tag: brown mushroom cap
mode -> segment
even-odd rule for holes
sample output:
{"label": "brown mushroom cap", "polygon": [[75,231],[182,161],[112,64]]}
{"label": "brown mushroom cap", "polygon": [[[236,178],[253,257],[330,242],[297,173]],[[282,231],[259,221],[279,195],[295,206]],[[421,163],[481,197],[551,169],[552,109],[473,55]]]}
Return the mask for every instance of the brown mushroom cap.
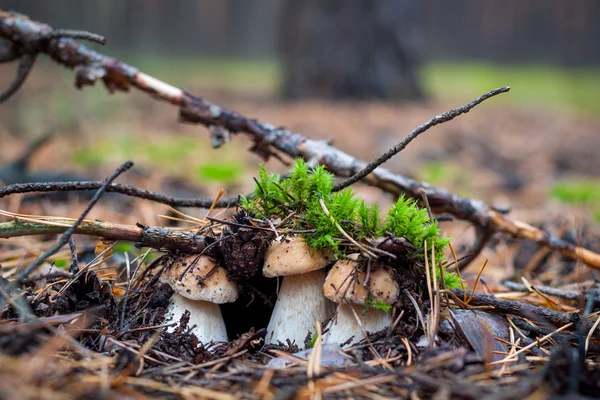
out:
{"label": "brown mushroom cap", "polygon": [[176,293],[191,300],[202,300],[211,302],[217,304],[221,304],[235,301],[238,296],[237,285],[228,279],[227,274],[225,269],[217,265],[207,256],[190,255],[176,260],[170,268],[165,273],[166,280]]}
{"label": "brown mushroom cap", "polygon": [[333,256],[328,253],[310,248],[300,236],[295,236],[290,238],[279,241],[276,240],[271,243],[267,251],[263,268],[263,272],[266,277],[272,277],[294,275],[301,274],[323,268],[333,260]]}
{"label": "brown mushroom cap", "polygon": [[[324,294],[327,298],[337,303],[341,303],[344,296],[346,301],[350,303],[362,305],[366,304],[368,297],[368,290],[363,286],[366,276],[366,272],[360,272],[356,273],[356,279],[352,276],[354,272],[355,268],[359,266],[358,262],[351,260],[340,260],[333,266],[328,275],[323,286]],[[373,301],[391,305],[397,300],[399,293],[399,286],[390,270],[384,267],[371,271],[368,284],[372,297]]]}

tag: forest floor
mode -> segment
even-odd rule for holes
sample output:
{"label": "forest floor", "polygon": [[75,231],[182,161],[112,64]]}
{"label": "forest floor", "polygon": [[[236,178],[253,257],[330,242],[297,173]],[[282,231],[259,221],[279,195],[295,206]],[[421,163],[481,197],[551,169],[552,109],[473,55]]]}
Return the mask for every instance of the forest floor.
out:
{"label": "forest floor", "polygon": [[[447,94],[417,105],[370,102],[281,102],[272,94],[277,71],[270,63],[224,68],[222,64],[196,66],[178,63],[180,71],[170,71],[164,66],[123,57],[144,71],[181,86],[217,104],[312,138],[331,139],[336,147],[369,162],[434,115],[463,104],[497,85],[513,85],[510,93],[484,103],[466,115],[428,131],[385,165],[387,169],[499,207],[512,206],[511,217],[543,228],[600,252],[600,117],[595,115],[600,106],[584,97],[597,85],[596,75],[581,73],[573,80],[548,73],[543,83],[539,71],[482,73],[482,66],[471,66],[473,85],[469,87],[449,78],[450,86],[437,82],[452,71],[450,67],[443,73],[431,66],[426,72],[434,95],[447,88]],[[324,367],[315,378],[305,361],[296,359],[288,369],[266,370],[264,363],[280,353],[263,348],[259,337],[245,334],[265,327],[270,309],[262,303],[223,310],[227,324],[241,313],[257,316],[228,326],[233,340],[210,354],[180,345],[178,352],[169,353],[163,342],[175,338],[153,336],[154,332],[114,331],[112,321],[83,326],[75,308],[62,312],[66,319],[47,316],[49,325],[64,326],[77,319],[78,330],[66,330],[51,341],[45,328],[3,320],[0,328],[1,389],[35,399],[66,391],[75,399],[95,393],[99,398],[167,395],[186,398],[227,398],[238,395],[253,398],[287,398],[314,395],[376,398],[438,395],[471,398],[484,394],[501,398],[565,393],[567,385],[540,384],[566,365],[549,362],[552,351],[565,351],[557,342],[539,343],[540,351],[528,353],[526,361],[497,369],[488,364],[470,369],[472,350],[450,341],[443,347],[408,355],[402,344],[385,347],[388,353],[375,356],[362,347],[348,352],[353,368]],[[77,91],[70,81],[71,74],[47,63],[35,70],[22,91],[0,108],[0,180],[10,183],[63,173],[74,179],[102,179],[127,159],[137,164],[118,181],[178,197],[215,197],[222,187],[229,197],[250,192],[261,160],[247,150],[252,143],[240,135],[220,149],[213,150],[204,127],[178,124],[176,109],[135,92],[109,96],[101,86]],[[534,245],[497,235],[463,273],[470,288],[484,261],[488,260],[478,291],[501,293],[510,298],[570,313],[583,306],[577,301],[531,293],[512,292],[502,284],[507,280],[521,283],[521,276],[536,285],[545,285],[583,293],[599,275],[594,270],[556,255],[550,255]],[[165,206],[138,199],[125,202],[112,194],[99,202],[88,217],[125,224],[168,225]],[[0,210],[16,213],[78,218],[89,198],[77,196],[13,196],[0,199]],[[54,237],[22,237],[1,242],[0,262],[5,279],[56,241]],[[100,281],[111,282],[111,294],[101,292],[99,303],[122,305],[124,283],[116,275],[124,253],[141,254],[130,245],[123,245],[95,271]],[[56,136],[33,155],[27,175],[17,175],[3,166],[16,159],[36,136],[51,131]],[[441,223],[443,234],[453,238],[454,247],[462,257],[473,241],[473,229],[463,221]],[[588,395],[598,371],[594,338],[581,380],[580,392]],[[354,190],[370,203],[379,202],[386,208],[394,199],[377,189],[357,184]],[[97,243],[92,238],[75,237],[82,261],[89,258]],[[566,96],[544,90],[553,79],[571,90]],[[56,266],[69,265],[68,249],[55,256]],[[266,164],[271,171],[285,172],[287,167],[274,159]],[[202,217],[207,210],[181,209],[191,216]],[[6,68],[2,67],[0,86],[7,85]],[[17,378],[31,386],[14,385]],[[138,301],[149,294],[140,292]],[[32,290],[43,290],[39,283]]]}

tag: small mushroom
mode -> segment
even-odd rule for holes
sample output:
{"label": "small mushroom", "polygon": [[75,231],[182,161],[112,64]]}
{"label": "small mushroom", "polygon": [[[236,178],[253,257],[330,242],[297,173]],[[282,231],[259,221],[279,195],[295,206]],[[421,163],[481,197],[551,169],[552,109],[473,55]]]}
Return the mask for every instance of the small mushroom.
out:
{"label": "small mushroom", "polygon": [[[353,336],[353,342],[361,341],[364,337],[363,332],[378,332],[391,324],[391,314],[383,310],[379,310],[372,307],[367,309],[365,315],[365,306],[369,298],[369,291],[373,302],[391,305],[397,300],[399,293],[399,287],[391,272],[384,267],[371,271],[368,283],[368,291],[364,284],[367,273],[355,271],[359,263],[353,260],[340,260],[331,269],[325,281],[323,288],[324,293],[327,298],[339,304],[337,317],[333,320],[324,339],[327,343],[344,343]],[[359,325],[356,316],[360,319],[362,330]]]}
{"label": "small mushroom", "polygon": [[266,343],[286,342],[286,340],[294,341],[299,347],[303,347],[304,341],[309,331],[314,331],[315,322],[324,320],[330,313],[331,304],[323,295],[322,287],[325,280],[325,273],[322,269],[334,259],[329,253],[310,248],[302,238],[297,236],[277,241],[273,241],[267,251],[263,268],[263,272],[266,277],[275,277],[284,276],[273,312],[267,328]]}
{"label": "small mushroom", "polygon": [[[177,260],[166,272],[166,280],[174,291],[165,317],[166,321],[179,322],[186,310],[191,314],[187,325],[200,341],[205,344],[212,341],[223,342],[228,340],[225,324],[218,304],[236,301],[238,294],[237,285],[228,279],[225,269],[217,265],[207,256],[190,255]],[[168,328],[167,332],[174,332],[178,326]]]}

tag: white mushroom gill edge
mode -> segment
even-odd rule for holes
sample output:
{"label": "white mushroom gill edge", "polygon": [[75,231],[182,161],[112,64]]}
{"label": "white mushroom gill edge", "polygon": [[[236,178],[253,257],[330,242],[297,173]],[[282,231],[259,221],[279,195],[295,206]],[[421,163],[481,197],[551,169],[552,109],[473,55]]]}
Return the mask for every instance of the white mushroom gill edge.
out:
{"label": "white mushroom gill edge", "polygon": [[267,328],[266,343],[285,343],[289,340],[296,343],[299,348],[303,348],[308,333],[316,330],[315,325],[317,321],[322,321],[333,312],[333,304],[324,297],[322,289],[325,279],[325,273],[323,269],[332,259],[330,255],[310,248],[300,237],[295,237],[272,242],[267,252],[263,269],[264,275],[268,277],[284,276],[273,312]]}
{"label": "white mushroom gill edge", "polygon": [[[223,342],[228,340],[225,324],[218,304],[236,301],[238,294],[236,284],[230,281],[227,277],[225,269],[216,265],[209,257],[193,255],[181,259],[175,262],[166,273],[165,278],[174,291],[169,303],[169,307],[165,316],[165,322],[175,322],[179,323],[186,310],[191,314],[187,326],[200,342],[206,344],[212,341],[217,342]],[[173,332],[179,327],[176,325],[167,329],[168,332]],[[184,272],[183,279],[179,279]],[[192,267],[188,268],[193,263]]]}
{"label": "white mushroom gill edge", "polygon": [[[338,313],[329,326],[329,331],[324,337],[324,343],[336,343],[341,344],[346,342],[352,337],[352,339],[346,346],[359,341],[363,339],[366,332],[376,332],[386,328],[391,324],[391,313],[373,308],[364,309],[368,296],[368,290],[363,286],[366,276],[366,272],[358,272],[354,281],[351,276],[358,263],[350,260],[341,260],[336,263],[327,276],[323,289],[327,298],[340,304],[337,309]],[[382,302],[386,304],[393,304],[397,299],[400,290],[390,271],[382,268],[371,272],[369,280],[369,287],[374,301]]]}

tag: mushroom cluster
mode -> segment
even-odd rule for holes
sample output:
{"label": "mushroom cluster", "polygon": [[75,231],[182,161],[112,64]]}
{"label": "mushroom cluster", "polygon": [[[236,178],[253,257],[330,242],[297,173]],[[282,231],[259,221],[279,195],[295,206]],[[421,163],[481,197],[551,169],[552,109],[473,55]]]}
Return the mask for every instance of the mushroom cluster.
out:
{"label": "mushroom cluster", "polygon": [[[380,218],[378,207],[366,205],[364,201],[356,198],[351,190],[334,191],[332,175],[321,166],[310,169],[306,163],[299,160],[286,180],[261,168],[253,198],[240,197],[239,210],[225,225],[219,238],[211,239],[215,249],[210,255],[184,257],[167,271],[168,280],[175,291],[168,314],[173,321],[180,321],[185,309],[190,312],[189,326],[202,342],[228,340],[218,305],[236,300],[238,284],[242,287],[259,273],[268,278],[281,280],[265,339],[265,343],[295,343],[299,348],[309,344],[317,321],[325,322],[323,341],[350,344],[363,339],[366,334],[386,329],[392,323],[390,309],[402,299],[398,282],[412,279],[417,292],[426,292],[424,268],[430,268],[424,261],[425,242],[436,250],[430,259],[442,266],[438,272],[446,287],[459,287],[460,277],[445,271],[442,263],[448,239],[441,237],[437,225],[415,201],[401,196],[389,209],[385,218]],[[365,264],[363,255],[370,260]]]}
{"label": "mushroom cluster", "polygon": [[[375,332],[386,328],[390,323],[390,313],[370,306],[377,304],[391,305],[396,301],[399,289],[392,272],[387,267],[381,267],[371,272],[367,282],[366,272],[358,270],[360,263],[350,259],[336,261],[332,253],[311,249],[301,237],[296,236],[282,237],[272,241],[267,251],[262,270],[266,278],[283,278],[277,295],[277,299],[267,328],[266,343],[285,343],[290,342],[302,347],[315,331],[315,323],[331,319],[328,333],[324,338],[325,342],[338,343],[361,341],[367,332]],[[235,301],[238,296],[237,284],[228,277],[227,271],[208,256],[191,255],[175,259],[165,272],[164,281],[168,283],[174,291],[165,317],[167,323],[185,321],[190,331],[203,343],[228,341],[228,336],[219,305]],[[166,330],[173,333],[179,328],[177,323]],[[324,269],[334,263],[328,274]]]}

